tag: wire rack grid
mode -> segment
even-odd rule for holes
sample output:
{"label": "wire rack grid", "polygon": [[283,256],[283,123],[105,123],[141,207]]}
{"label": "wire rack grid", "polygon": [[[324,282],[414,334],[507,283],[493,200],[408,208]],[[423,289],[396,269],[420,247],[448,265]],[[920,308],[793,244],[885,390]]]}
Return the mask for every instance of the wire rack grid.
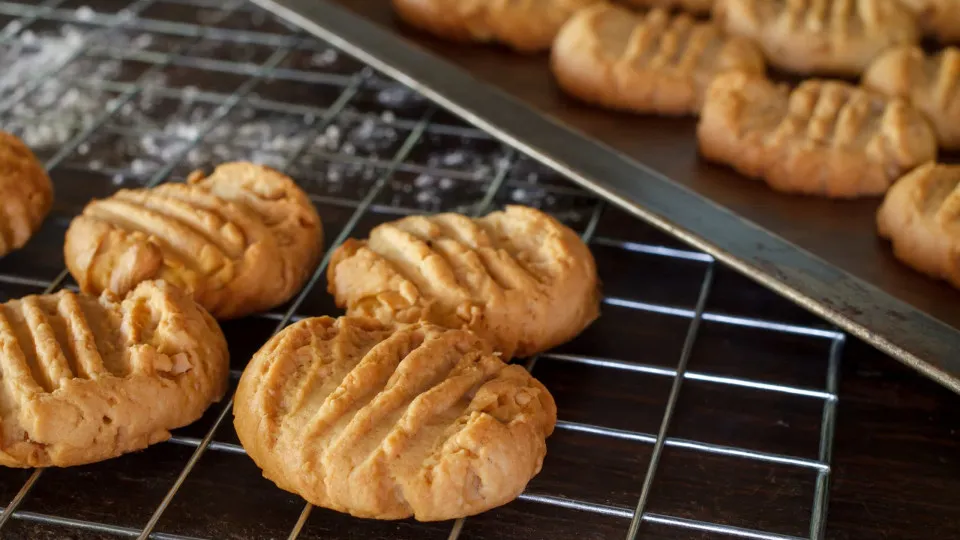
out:
{"label": "wire rack grid", "polygon": [[[0,260],[0,299],[75,287],[59,256],[64,230],[88,200],[121,189],[182,180],[191,171],[234,158],[269,164],[292,175],[307,191],[323,216],[329,251],[350,236],[362,236],[379,223],[412,213],[450,211],[478,214],[516,202],[541,207],[580,232],[594,251],[605,287],[604,316],[578,339],[525,364],[555,395],[561,416],[543,469],[516,503],[454,523],[376,522],[357,520],[307,505],[262,479],[239,445],[229,418],[231,400],[217,404],[198,423],[176,431],[170,441],[105,463],[69,469],[0,471],[0,538],[54,538],[404,538],[696,538],[815,539],[824,537],[837,392],[837,373],[846,336],[714,263],[713,259],[655,231],[523,155],[427,103],[422,97],[245,1],[185,0],[49,0],[36,4],[0,2],[0,126],[21,136],[43,158],[58,191],[54,212],[29,246]],[[250,355],[274,333],[301,317],[339,313],[324,291],[325,257],[300,295],[276,311],[223,324],[231,349],[232,389]]]}

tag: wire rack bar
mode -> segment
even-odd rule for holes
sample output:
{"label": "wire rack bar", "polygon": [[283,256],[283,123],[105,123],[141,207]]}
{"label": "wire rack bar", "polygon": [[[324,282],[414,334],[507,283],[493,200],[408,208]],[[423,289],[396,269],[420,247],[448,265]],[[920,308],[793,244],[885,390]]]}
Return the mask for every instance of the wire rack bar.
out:
{"label": "wire rack bar", "polygon": [[630,519],[633,513],[630,509],[624,507],[585,502],[562,497],[532,493],[523,493],[518,498],[519,500],[563,508],[610,516],[626,519]]}
{"label": "wire rack bar", "polygon": [[[845,334],[832,330],[826,330],[796,325],[779,323],[750,318],[710,313],[704,313],[701,318],[706,321],[780,332],[827,339],[838,339]],[[694,318],[696,314],[695,310],[660,305],[609,296],[603,299],[604,304],[631,309],[687,318]]]}
{"label": "wire rack bar", "polygon": [[[835,395],[825,391],[762,382],[748,379],[715,375],[701,372],[686,371],[682,376],[687,379],[741,387],[813,398],[829,400],[837,399]],[[582,355],[551,353],[546,353],[540,356],[547,359],[640,373],[658,376],[673,377],[677,376],[677,370],[665,367],[629,361],[593,357]]]}
{"label": "wire rack bar", "polygon": [[[730,446],[713,444],[675,437],[667,437],[664,444],[668,447],[674,447],[688,449],[713,454],[743,458],[757,461],[782,464],[821,471],[829,470],[829,465],[825,462],[773,453],[750,450]],[[653,434],[608,428],[594,425],[565,421],[558,421],[557,425],[558,429],[632,441],[648,444],[654,444],[657,440],[657,436]]]}
{"label": "wire rack bar", "polygon": [[743,528],[724,525],[711,524],[699,521],[676,517],[672,517],[658,514],[646,514],[643,519],[646,522],[706,532],[723,534],[731,537],[759,540],[806,540],[801,537],[764,532]]}
{"label": "wire rack bar", "polygon": [[[816,483],[810,530],[810,540],[822,540],[825,536],[829,493],[830,471],[829,466],[831,462],[837,411],[837,400],[831,400],[824,403],[819,449],[819,460],[829,467],[819,472]],[[834,341],[831,348],[828,366],[827,388],[830,393],[837,395],[839,391],[839,367],[842,355],[845,339],[841,338]]]}
{"label": "wire rack bar", "polygon": [[713,281],[714,267],[711,263],[707,268],[703,279],[695,312],[688,329],[662,420],[644,480],[641,493],[627,535],[627,540],[634,540],[637,536],[639,529],[651,491],[671,421],[678,402],[680,391],[686,370],[699,329],[702,317]]}
{"label": "wire rack bar", "polygon": [[599,237],[594,240],[594,244],[621,249],[632,252],[694,261],[707,263],[711,263],[715,261],[713,257],[706,253],[680,249],[663,246]]}
{"label": "wire rack bar", "polygon": [[28,478],[18,492],[4,508],[0,516],[0,528],[1,530],[17,510],[27,495],[36,483],[42,473],[43,469],[35,469]]}
{"label": "wire rack bar", "polygon": [[312,504],[308,503],[304,505],[304,506],[298,518],[288,536],[288,540],[294,540],[298,538],[311,514],[314,507]]}
{"label": "wire rack bar", "polygon": [[[91,532],[131,538],[137,537],[140,531],[134,528],[83,520],[49,515],[35,512],[19,511],[14,516],[19,520]],[[207,540],[200,538],[174,534],[160,533],[154,533],[149,537],[154,540]]]}

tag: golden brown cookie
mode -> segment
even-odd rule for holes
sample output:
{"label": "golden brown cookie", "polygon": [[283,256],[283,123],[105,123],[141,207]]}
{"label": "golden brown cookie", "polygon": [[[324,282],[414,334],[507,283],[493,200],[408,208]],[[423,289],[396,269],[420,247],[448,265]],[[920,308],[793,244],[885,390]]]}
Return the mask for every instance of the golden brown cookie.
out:
{"label": "golden brown cookie", "polygon": [[888,50],[875,60],[864,74],[863,85],[886,95],[902,97],[910,101],[927,116],[935,130],[941,147],[949,149],[960,149],[960,49],[949,47],[929,57],[918,47],[903,47]]}
{"label": "golden brown cookie", "polygon": [[212,402],[219,400],[225,392],[229,367],[227,345],[215,320],[180,290],[162,282],[144,282],[121,299],[108,292],[98,298],[67,291],[9,301],[0,307],[0,465],[15,467],[69,466],[95,462],[144,448],[170,437],[169,430],[195,422]]}
{"label": "golden brown cookie", "polygon": [[375,227],[367,240],[349,240],[334,252],[328,270],[328,287],[338,306],[346,307],[348,314],[371,317],[387,322],[412,323],[422,319],[449,328],[467,328],[489,341],[506,358],[532,355],[572,339],[598,316],[599,291],[595,264],[589,249],[574,232],[546,214],[532,208],[513,206],[477,219],[451,213],[428,216],[412,216]]}
{"label": "golden brown cookie", "polygon": [[960,288],[960,187],[960,166],[954,166],[929,163],[906,175],[892,186],[878,212],[877,217],[878,232],[881,237],[891,240],[895,256],[909,266],[925,274],[948,281],[955,287]]}
{"label": "golden brown cookie", "polygon": [[896,179],[916,166],[936,158],[937,147],[934,132],[922,114],[903,99],[890,98],[838,81],[808,80],[792,91],[763,78],[732,74],[718,77],[709,89],[698,127],[699,151],[708,159],[727,164],[746,176],[764,179],[773,188],[780,191],[843,198],[883,194]]}
{"label": "golden brown cookie", "polygon": [[13,135],[0,130],[0,257],[22,247],[39,227],[51,209],[53,198],[53,186],[44,168],[26,145]]}
{"label": "golden brown cookie", "polygon": [[661,8],[669,10],[679,9],[685,12],[697,15],[706,15],[710,13],[715,0],[625,0],[625,3],[634,7],[644,9]]}
{"label": "golden brown cookie", "polygon": [[425,323],[394,328],[370,319],[321,317],[302,320],[277,334],[254,356],[241,377],[234,404],[235,429],[247,453],[280,488],[300,495],[312,504],[366,518],[400,519],[412,516],[421,521],[445,520],[476,514],[513,500],[540,470],[546,451],[545,438],[552,434],[556,421],[556,406],[547,389],[519,365],[505,365],[479,337],[467,331],[446,329]]}
{"label": "golden brown cookie", "polygon": [[394,11],[408,24],[447,40],[462,42],[495,42],[502,43],[520,52],[535,52],[549,49],[557,33],[564,22],[578,10],[604,0],[393,0]]}
{"label": "golden brown cookie", "polygon": [[67,266],[83,291],[95,293],[108,289],[121,295],[143,280],[162,279],[183,288],[218,319],[227,319],[265,310],[285,302],[299,290],[315,268],[322,249],[321,221],[306,194],[289,178],[267,167],[240,162],[221,165],[209,177],[195,172],[185,184],[164,184],[151,189],[121,190],[108,199],[92,201],[68,228],[64,250]]}
{"label": "golden brown cookie", "polygon": [[697,22],[687,14],[671,15],[662,9],[655,9],[641,16],[626,9],[607,4],[601,4],[580,11],[560,31],[552,51],[552,70],[559,84],[566,92],[587,102],[614,109],[665,114],[689,114],[699,111],[708,83],[720,72],[735,71],[764,74],[764,60],[759,48],[748,39],[736,37],[724,37],[717,26],[708,22]]}
{"label": "golden brown cookie", "polygon": [[917,44],[919,31],[913,14],[896,0],[717,0],[713,11],[715,21],[729,33],[754,39],[761,47],[771,65],[800,74],[860,75],[870,62],[883,50],[892,46]]}
{"label": "golden brown cookie", "polygon": [[933,37],[943,43],[955,43],[960,42],[960,0],[901,0],[906,7],[914,12],[921,28],[926,35]]}

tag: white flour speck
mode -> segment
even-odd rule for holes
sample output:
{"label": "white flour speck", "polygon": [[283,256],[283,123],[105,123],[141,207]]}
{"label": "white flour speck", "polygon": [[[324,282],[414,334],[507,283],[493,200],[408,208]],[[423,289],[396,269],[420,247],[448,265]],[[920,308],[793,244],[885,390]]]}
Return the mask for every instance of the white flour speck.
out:
{"label": "white flour speck", "polygon": [[96,17],[96,13],[93,9],[88,6],[81,6],[75,10],[75,16],[77,20],[82,21],[88,21],[92,20]]}
{"label": "white flour speck", "polygon": [[456,150],[456,151],[451,152],[443,155],[440,160],[440,164],[447,167],[456,166],[462,165],[466,160],[465,155],[463,151]]}
{"label": "white flour speck", "polygon": [[414,186],[418,188],[423,188],[433,186],[435,182],[435,180],[431,175],[422,174],[415,178],[414,182]]}
{"label": "white flour speck", "polygon": [[339,53],[336,49],[329,48],[325,50],[315,53],[311,58],[311,65],[317,67],[329,67],[338,61]]}
{"label": "white flour speck", "polygon": [[415,200],[420,204],[428,204],[434,201],[436,197],[432,191],[421,191],[416,194]]}
{"label": "white flour speck", "polygon": [[382,106],[389,108],[396,108],[405,107],[424,102],[425,98],[408,87],[398,84],[393,84],[378,91],[377,96],[377,102]]}

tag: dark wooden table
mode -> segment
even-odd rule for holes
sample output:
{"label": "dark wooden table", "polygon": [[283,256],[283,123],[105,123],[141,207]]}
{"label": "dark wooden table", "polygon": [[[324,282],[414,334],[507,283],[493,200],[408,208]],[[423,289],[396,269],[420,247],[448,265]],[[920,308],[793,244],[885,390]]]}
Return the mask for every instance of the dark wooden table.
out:
{"label": "dark wooden table", "polygon": [[828,524],[828,539],[960,539],[960,397],[916,375],[898,363],[861,344],[851,344],[843,362],[840,390],[841,399],[834,451],[834,478]]}

